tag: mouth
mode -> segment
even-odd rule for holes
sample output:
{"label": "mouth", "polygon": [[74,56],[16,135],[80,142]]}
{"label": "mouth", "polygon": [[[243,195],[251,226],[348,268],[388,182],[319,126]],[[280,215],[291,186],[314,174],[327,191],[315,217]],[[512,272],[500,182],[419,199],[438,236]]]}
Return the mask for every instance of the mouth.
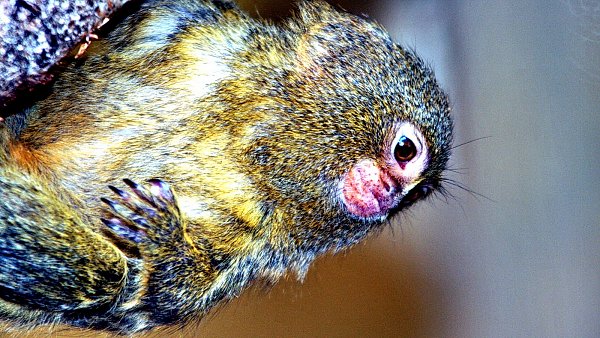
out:
{"label": "mouth", "polygon": [[392,216],[402,210],[407,208],[411,206],[418,201],[424,199],[433,189],[431,183],[427,182],[420,182],[408,191],[390,211],[388,216]]}

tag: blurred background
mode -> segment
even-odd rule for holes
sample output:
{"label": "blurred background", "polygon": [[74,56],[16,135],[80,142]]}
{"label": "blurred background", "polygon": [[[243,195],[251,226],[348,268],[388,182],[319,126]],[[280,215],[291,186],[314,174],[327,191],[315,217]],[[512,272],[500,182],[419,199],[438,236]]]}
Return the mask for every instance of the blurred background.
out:
{"label": "blurred background", "polygon": [[[283,281],[267,292],[256,287],[216,311],[198,325],[178,331],[153,333],[150,337],[384,337],[600,337],[600,2],[583,0],[479,1],[406,0],[402,1],[329,1],[351,12],[367,15],[384,25],[397,42],[414,49],[434,67],[438,79],[451,97],[456,125],[456,144],[474,141],[456,148],[451,165],[457,172],[448,175],[468,189],[448,187],[454,198],[439,198],[418,205],[397,220],[397,225],[340,255],[324,257],[314,265],[302,284],[292,279]],[[240,1],[246,10],[263,17],[285,17],[293,7],[289,1]],[[69,335],[60,331],[51,336]],[[48,334],[42,330],[31,335]]]}

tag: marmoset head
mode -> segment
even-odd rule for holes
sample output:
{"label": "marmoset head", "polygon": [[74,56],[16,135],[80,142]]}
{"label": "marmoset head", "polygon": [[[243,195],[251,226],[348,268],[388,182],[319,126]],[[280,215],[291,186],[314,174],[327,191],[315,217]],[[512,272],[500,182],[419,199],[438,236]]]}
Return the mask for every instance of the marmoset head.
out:
{"label": "marmoset head", "polygon": [[[387,32],[377,24],[333,9],[324,2],[309,2],[302,6],[299,19],[290,24],[293,37],[276,47],[263,46],[256,49],[269,55],[278,70],[261,73],[259,66],[253,70],[257,83],[252,100],[255,106],[246,108],[263,117],[252,128],[252,139],[244,153],[252,172],[261,172],[257,177],[269,178],[258,183],[268,200],[276,201],[292,212],[298,210],[303,227],[326,229],[332,234],[342,228],[346,237],[355,229],[361,237],[373,224],[379,224],[397,212],[426,196],[440,185],[442,174],[448,161],[452,139],[452,125],[447,97],[439,87],[431,70],[413,53],[392,42]],[[285,59],[293,61],[279,64],[273,50],[286,55]]]}

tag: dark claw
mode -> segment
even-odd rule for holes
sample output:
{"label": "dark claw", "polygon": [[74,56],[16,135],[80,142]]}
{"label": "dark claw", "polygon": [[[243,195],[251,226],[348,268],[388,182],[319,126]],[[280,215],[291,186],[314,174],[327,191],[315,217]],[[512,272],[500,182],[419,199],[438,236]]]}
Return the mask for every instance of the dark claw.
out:
{"label": "dark claw", "polygon": [[115,205],[116,203],[106,198],[102,197],[99,199],[104,203],[108,205],[112,210],[115,210]]}
{"label": "dark claw", "polygon": [[152,179],[147,181],[150,185],[150,192],[155,198],[155,202],[159,202],[161,204],[160,207],[165,208],[170,204],[174,203],[174,199],[175,199],[169,184],[161,180],[157,179]]}
{"label": "dark claw", "polygon": [[[103,197],[99,199],[110,207],[111,211],[115,216],[123,219],[128,220],[141,228],[148,228],[149,225],[146,219],[138,214],[137,214],[131,209],[118,203]],[[148,209],[143,210],[152,216],[156,213],[152,210]],[[122,192],[126,195],[128,193]],[[121,221],[118,222],[122,223]]]}
{"label": "dark claw", "polygon": [[132,241],[139,244],[142,240],[142,235],[137,231],[131,229],[122,223],[119,219],[113,218],[109,220],[102,218],[101,217],[101,221],[114,233],[118,236],[125,239]]}
{"label": "dark claw", "polygon": [[120,216],[124,216],[127,212],[126,208],[119,204],[109,199],[103,197],[99,199],[109,206],[114,214]]}
{"label": "dark claw", "polygon": [[136,189],[140,186],[138,184],[129,179],[125,178],[124,180],[123,178],[123,182],[127,185],[133,189]]}
{"label": "dark claw", "polygon": [[154,206],[154,202],[151,195],[147,191],[145,188],[129,179],[123,179],[123,182],[130,187],[137,196],[148,203]]}
{"label": "dark claw", "polygon": [[128,193],[113,186],[109,185],[108,188],[120,197],[125,200],[128,200],[132,197]]}
{"label": "dark claw", "polygon": [[113,199],[101,197],[101,201],[110,207],[108,211],[113,215],[101,220],[114,235],[129,241],[146,245],[156,245],[170,236],[176,236],[179,223],[179,211],[170,185],[158,179],[152,179],[141,185],[129,179],[122,180],[131,190],[122,190],[113,186],[108,186],[115,195]]}

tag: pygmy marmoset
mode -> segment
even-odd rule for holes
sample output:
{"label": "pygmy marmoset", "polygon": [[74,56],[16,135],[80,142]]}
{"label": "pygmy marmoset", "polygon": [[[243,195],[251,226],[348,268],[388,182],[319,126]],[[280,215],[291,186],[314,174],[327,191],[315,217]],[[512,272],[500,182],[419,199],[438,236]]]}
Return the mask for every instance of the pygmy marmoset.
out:
{"label": "pygmy marmoset", "polygon": [[249,17],[228,0],[149,0],[112,30],[105,39],[92,44],[85,57],[70,64],[54,85],[50,94],[23,114],[9,117],[0,126],[0,321],[28,327],[57,323],[129,334],[165,325],[180,324],[202,316],[220,301],[237,295],[253,280],[275,281],[289,270],[303,276],[315,256],[348,247],[387,222],[390,217],[440,187],[451,148],[452,126],[446,95],[439,89],[432,72],[414,53],[394,44],[381,25],[337,10],[322,1],[303,2],[293,18],[277,24]]}

